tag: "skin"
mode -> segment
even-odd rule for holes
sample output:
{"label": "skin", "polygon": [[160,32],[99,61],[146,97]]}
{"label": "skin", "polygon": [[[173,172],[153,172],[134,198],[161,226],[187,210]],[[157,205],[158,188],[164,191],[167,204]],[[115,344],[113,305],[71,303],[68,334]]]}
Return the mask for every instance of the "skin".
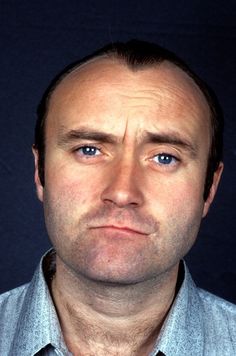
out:
{"label": "skin", "polygon": [[167,62],[137,71],[131,71],[126,65],[115,60],[102,58],[87,64],[67,76],[59,85],[53,94],[50,102],[46,130],[45,187],[41,185],[38,175],[38,155],[35,149],[35,179],[38,197],[43,202],[48,233],[57,253],[57,271],[52,286],[52,294],[58,313],[67,347],[76,355],[148,355],[174,298],[180,259],[187,253],[195,241],[202,218],[206,215],[215,195],[223,167],[222,163],[216,172],[208,199],[204,201],[203,196],[209,150],[211,139],[210,114],[207,102],[196,85],[182,70]]}

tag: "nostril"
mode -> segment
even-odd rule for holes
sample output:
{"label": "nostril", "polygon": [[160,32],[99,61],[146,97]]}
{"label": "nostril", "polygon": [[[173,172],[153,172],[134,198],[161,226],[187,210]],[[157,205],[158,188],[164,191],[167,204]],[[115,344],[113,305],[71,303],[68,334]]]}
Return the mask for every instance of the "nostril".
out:
{"label": "nostril", "polygon": [[119,207],[123,207],[128,205],[137,206],[141,205],[143,202],[143,194],[140,187],[133,184],[125,185],[120,184],[119,186],[117,185],[111,184],[106,187],[106,188],[103,192],[101,197],[104,203],[110,203],[114,204]]}

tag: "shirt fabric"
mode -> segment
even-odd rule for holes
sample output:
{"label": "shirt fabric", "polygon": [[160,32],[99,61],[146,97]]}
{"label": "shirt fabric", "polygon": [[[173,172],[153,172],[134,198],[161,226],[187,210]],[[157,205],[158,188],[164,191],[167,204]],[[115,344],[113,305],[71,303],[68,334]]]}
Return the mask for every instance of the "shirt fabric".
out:
{"label": "shirt fabric", "polygon": [[[163,355],[168,356],[232,356],[236,355],[236,306],[203,290],[196,287],[185,264],[184,265],[184,277],[178,292],[161,330],[153,350],[149,356]],[[42,259],[30,283],[22,286],[0,295],[0,356],[51,356],[55,355],[66,356],[72,355],[68,350],[64,342],[59,322],[46,280],[46,276],[50,278],[52,270],[48,262],[55,253],[51,250]]]}

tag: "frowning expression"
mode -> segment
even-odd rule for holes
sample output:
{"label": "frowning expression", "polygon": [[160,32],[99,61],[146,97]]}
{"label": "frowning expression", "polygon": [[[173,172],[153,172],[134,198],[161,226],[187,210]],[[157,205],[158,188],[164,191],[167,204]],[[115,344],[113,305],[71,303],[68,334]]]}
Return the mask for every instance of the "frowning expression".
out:
{"label": "frowning expression", "polygon": [[124,64],[117,61],[103,58],[89,63],[68,75],[59,85],[53,94],[50,103],[46,126],[45,187],[41,186],[38,176],[36,159],[36,182],[39,199],[43,201],[48,232],[60,260],[69,271],[96,280],[124,283],[134,283],[155,277],[178,265],[179,259],[185,255],[195,241],[202,217],[206,214],[213,198],[221,172],[215,174],[212,190],[207,201],[203,200],[204,187],[211,137],[209,106],[204,97],[192,80],[181,70],[168,62],[133,72]]}

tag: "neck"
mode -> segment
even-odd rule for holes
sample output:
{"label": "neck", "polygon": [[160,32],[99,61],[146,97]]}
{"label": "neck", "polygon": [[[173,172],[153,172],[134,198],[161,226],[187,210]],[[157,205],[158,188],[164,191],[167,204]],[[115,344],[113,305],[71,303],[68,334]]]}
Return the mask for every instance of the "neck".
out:
{"label": "neck", "polygon": [[75,355],[80,355],[87,354],[89,350],[91,355],[116,355],[120,354],[139,355],[146,355],[151,351],[162,325],[174,298],[178,271],[178,265],[175,266],[164,275],[158,278],[154,278],[147,281],[131,285],[118,285],[98,282],[86,279],[82,276],[74,275],[67,269],[59,258],[57,258],[57,271],[52,283],[52,294],[59,318],[64,338],[69,350]]}

